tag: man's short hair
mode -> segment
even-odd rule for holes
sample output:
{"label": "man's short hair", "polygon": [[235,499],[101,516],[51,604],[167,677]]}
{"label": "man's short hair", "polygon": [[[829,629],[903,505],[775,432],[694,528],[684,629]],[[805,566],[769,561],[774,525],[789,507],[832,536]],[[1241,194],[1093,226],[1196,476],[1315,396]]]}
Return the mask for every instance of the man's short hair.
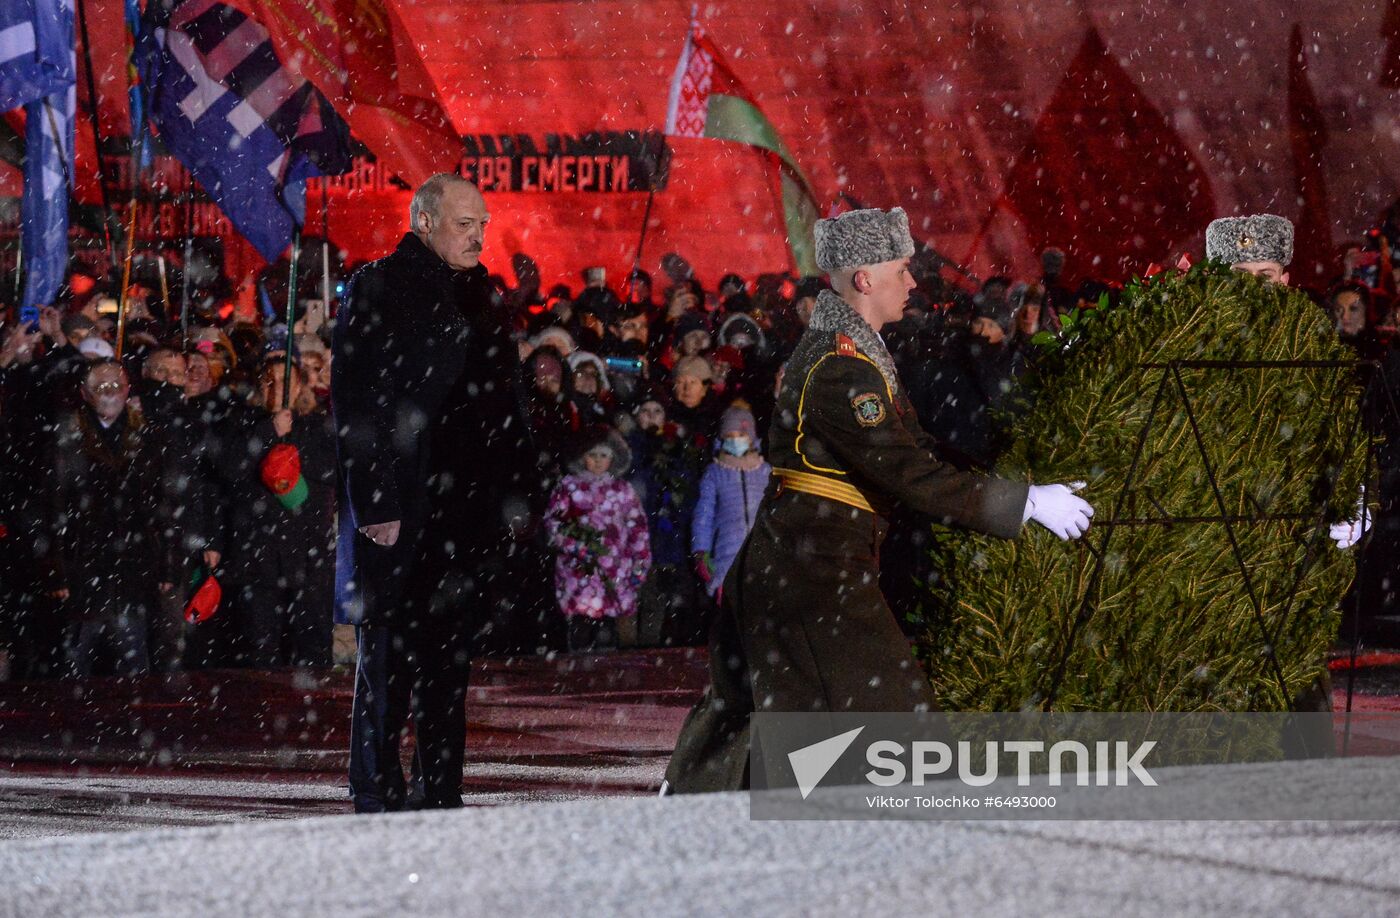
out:
{"label": "man's short hair", "polygon": [[109,367],[114,367],[119,371],[125,380],[127,377],[126,370],[122,363],[112,358],[103,358],[91,361],[85,368],[80,377],[81,382],[84,386],[92,376],[99,370]]}
{"label": "man's short hair", "polygon": [[181,351],[174,347],[167,345],[161,345],[150,350],[145,356],[142,362],[143,375],[146,367],[166,358],[174,357],[184,359]]}
{"label": "man's short hair", "polygon": [[97,326],[89,317],[79,312],[75,312],[64,316],[60,323],[65,336],[72,337],[81,332],[93,333],[97,331]]}
{"label": "man's short hair", "polygon": [[458,174],[445,172],[432,175],[420,185],[413,195],[410,205],[410,220],[411,228],[416,231],[419,215],[424,212],[436,217],[446,186],[457,183],[471,184],[468,180]]}

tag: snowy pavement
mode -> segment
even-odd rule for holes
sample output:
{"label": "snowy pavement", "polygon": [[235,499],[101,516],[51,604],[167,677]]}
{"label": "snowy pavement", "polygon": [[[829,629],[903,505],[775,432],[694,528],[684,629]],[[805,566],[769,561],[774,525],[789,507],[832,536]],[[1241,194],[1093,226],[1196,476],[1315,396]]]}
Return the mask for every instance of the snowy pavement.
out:
{"label": "snowy pavement", "polygon": [[[0,684],[0,821],[0,838],[174,826],[207,825],[349,812],[345,786],[351,683],[350,671],[288,672],[207,671],[131,680]],[[685,712],[699,696],[705,680],[705,654],[683,649],[545,658],[485,659],[475,663],[468,712],[468,755],[463,788],[471,806],[652,793],[658,785]]]}
{"label": "snowy pavement", "polygon": [[[0,916],[585,915],[783,915],[919,914],[1018,915],[1391,915],[1400,913],[1400,822],[751,822],[746,794],[657,799],[646,796],[659,780],[675,731],[703,676],[703,659],[620,655],[603,662],[487,664],[473,691],[465,811],[364,817],[345,815],[342,724],[349,693],[341,676],[306,685],[273,676],[225,674],[217,684],[201,680],[84,692],[69,706],[30,687],[0,686],[0,755],[11,763],[0,780]],[[1348,796],[1369,770],[1400,765],[1371,758],[1249,766],[1220,775],[1197,768],[1181,786],[1189,793],[1281,794],[1289,786]],[[1400,780],[1393,792],[1374,795],[1374,816],[1400,818]],[[1392,711],[1394,697],[1376,694],[1363,708]],[[136,710],[141,722],[130,725],[118,715]]]}
{"label": "snowy pavement", "polygon": [[[746,795],[728,794],[689,798],[592,800],[369,817],[350,816],[0,842],[0,915],[298,916],[303,915],[752,915],[952,914],[961,915],[1183,915],[1262,916],[1327,914],[1345,916],[1394,915],[1400,907],[1400,823],[964,822],[750,822]],[[1314,762],[1277,766],[1276,779],[1312,781]]]}

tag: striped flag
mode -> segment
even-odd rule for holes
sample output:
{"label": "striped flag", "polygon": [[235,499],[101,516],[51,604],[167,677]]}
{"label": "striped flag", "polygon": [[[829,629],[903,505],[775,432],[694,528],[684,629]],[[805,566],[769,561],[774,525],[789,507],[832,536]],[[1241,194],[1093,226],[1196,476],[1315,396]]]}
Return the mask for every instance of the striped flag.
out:
{"label": "striped flag", "polygon": [[154,147],[147,116],[146,89],[142,82],[136,54],[135,40],[141,33],[141,12],[139,0],[125,0],[124,14],[127,27],[133,39],[133,49],[128,61],[128,92],[132,165],[139,172],[143,172],[151,166],[154,154]]}
{"label": "striped flag", "polygon": [[57,93],[75,83],[76,77],[72,19],[74,10],[71,0],[5,0],[0,5],[0,111],[8,111],[45,96]]}
{"label": "striped flag", "polygon": [[306,178],[347,172],[351,165],[347,126],[310,82],[281,64],[265,29],[236,8],[214,0],[151,0],[143,18],[135,56],[142,84],[149,95],[149,121],[166,147],[181,161],[240,231],[269,262],[275,260],[288,245],[296,228],[304,222]]}
{"label": "striped flag", "polygon": [[26,112],[26,159],[21,211],[21,246],[27,275],[21,303],[21,322],[37,321],[37,306],[51,303],[65,280],[68,256],[68,208],[74,162],[76,67],[73,0],[8,0],[0,6],[0,107],[7,110],[23,104]]}
{"label": "striped flag", "polygon": [[404,181],[416,186],[435,173],[458,171],[463,152],[462,140],[445,109],[438,88],[422,59],[421,48],[404,26],[392,1],[380,0],[226,0],[266,27],[277,51],[291,67],[311,81],[349,125],[354,135]]}
{"label": "striped flag", "polygon": [[807,276],[819,273],[815,263],[814,225],[821,213],[805,175],[752,94],[748,92],[699,23],[693,20],[671,83],[665,132],[668,136],[730,140],[766,150],[777,163],[789,247],[798,272]]}

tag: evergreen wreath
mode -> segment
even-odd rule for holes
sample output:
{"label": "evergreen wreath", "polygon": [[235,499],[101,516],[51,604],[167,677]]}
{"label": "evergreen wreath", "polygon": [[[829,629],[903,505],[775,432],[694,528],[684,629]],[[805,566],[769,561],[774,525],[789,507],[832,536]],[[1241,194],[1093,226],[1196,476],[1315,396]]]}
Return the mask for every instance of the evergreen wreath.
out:
{"label": "evergreen wreath", "polygon": [[[1325,313],[1302,293],[1206,262],[1190,269],[1132,282],[1117,302],[1067,315],[1059,335],[1037,334],[1038,371],[1024,394],[1027,404],[1011,415],[1009,444],[994,470],[1001,476],[1043,482],[1087,481],[1083,496],[1097,508],[1093,526],[1082,540],[1066,543],[1033,524],[1014,542],[935,526],[933,536],[934,576],[921,611],[919,651],[942,703],[949,710],[1231,711],[1284,710],[1316,683],[1339,622],[1337,607],[1354,573],[1353,554],[1336,549],[1326,534],[1329,522],[1355,517],[1367,442],[1355,419],[1362,389],[1350,368],[1158,368],[1176,361],[1351,361],[1353,354],[1338,341]],[[1222,516],[1198,434],[1236,537],[1250,582],[1243,577],[1225,523],[1162,521]]]}

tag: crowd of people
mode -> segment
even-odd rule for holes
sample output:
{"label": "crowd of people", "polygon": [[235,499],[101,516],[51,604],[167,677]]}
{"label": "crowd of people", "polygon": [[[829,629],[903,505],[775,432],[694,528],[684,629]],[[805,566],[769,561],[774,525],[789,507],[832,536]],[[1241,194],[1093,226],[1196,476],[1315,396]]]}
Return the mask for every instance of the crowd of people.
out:
{"label": "crowd of people", "polygon": [[[289,328],[269,313],[260,323],[201,302],[186,328],[137,288],[123,323],[112,315],[116,285],[75,284],[31,326],[7,311],[0,346],[0,673],[19,678],[224,666],[323,666],[331,663],[337,502],[336,432],[330,402],[332,318],[306,303]],[[519,354],[518,392],[541,461],[524,531],[525,560],[508,620],[486,613],[478,636],[486,649],[521,651],[702,644],[724,577],[743,542],[770,477],[762,449],[784,363],[800,338],[824,283],[820,278],[727,275],[708,288],[669,255],[664,285],[638,269],[612,290],[598,268],[582,271],[580,288],[541,289],[528,259],[516,255],[516,284],[493,275],[494,294],[511,315]],[[914,258],[916,288],[901,319],[882,331],[920,422],[959,467],[986,469],[996,461],[1018,380],[1035,370],[1034,335],[1057,331],[1065,314],[1112,299],[1116,286],[1096,279],[1068,287],[1065,255],[1050,248],[1035,279],[992,277],[967,290],[946,283],[935,259]],[[1390,261],[1400,230],[1393,207],[1376,231],[1345,255],[1333,287],[1317,296],[1341,336],[1364,358],[1386,358],[1400,348],[1399,271]],[[916,539],[895,539],[886,554],[887,594],[898,611],[921,562]]]}

